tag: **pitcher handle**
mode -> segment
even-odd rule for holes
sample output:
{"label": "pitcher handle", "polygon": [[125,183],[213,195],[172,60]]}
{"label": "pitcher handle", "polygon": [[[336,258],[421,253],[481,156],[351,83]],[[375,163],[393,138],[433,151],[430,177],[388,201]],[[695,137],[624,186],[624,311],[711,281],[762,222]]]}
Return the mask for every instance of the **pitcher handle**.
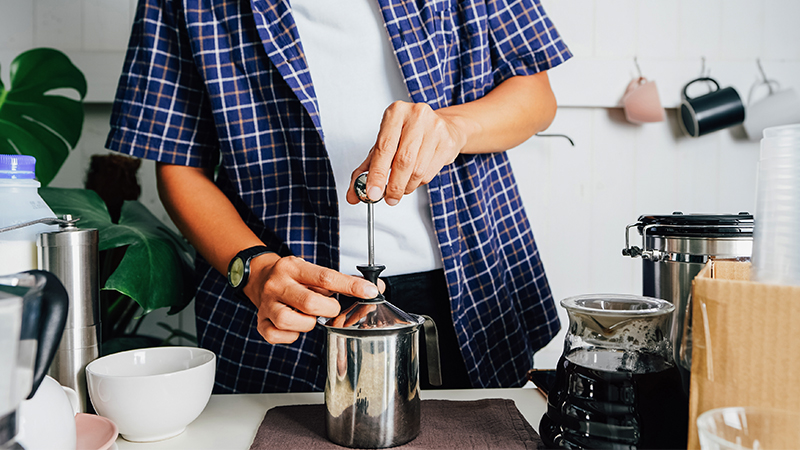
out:
{"label": "pitcher handle", "polygon": [[35,285],[25,296],[41,295],[42,302],[41,307],[42,312],[39,321],[38,341],[32,387],[28,399],[32,398],[47,373],[61,341],[69,311],[69,302],[68,293],[58,278],[50,272],[38,270],[31,270],[22,273],[32,275],[35,279]]}
{"label": "pitcher handle", "polygon": [[423,324],[423,331],[425,335],[425,341],[427,356],[428,373],[429,383],[434,386],[442,386],[441,368],[440,355],[438,341],[438,331],[435,323],[431,317],[426,315],[421,316],[426,320]]}

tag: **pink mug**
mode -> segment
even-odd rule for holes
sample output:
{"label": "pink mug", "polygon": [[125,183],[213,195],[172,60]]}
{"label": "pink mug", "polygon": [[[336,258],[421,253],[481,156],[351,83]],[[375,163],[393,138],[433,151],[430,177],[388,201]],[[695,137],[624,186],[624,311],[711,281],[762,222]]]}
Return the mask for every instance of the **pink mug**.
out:
{"label": "pink mug", "polygon": [[625,112],[625,116],[628,121],[635,124],[639,124],[651,122],[660,122],[665,120],[665,112],[660,100],[655,81],[648,81],[645,77],[640,77],[630,82],[623,97],[621,102]]}

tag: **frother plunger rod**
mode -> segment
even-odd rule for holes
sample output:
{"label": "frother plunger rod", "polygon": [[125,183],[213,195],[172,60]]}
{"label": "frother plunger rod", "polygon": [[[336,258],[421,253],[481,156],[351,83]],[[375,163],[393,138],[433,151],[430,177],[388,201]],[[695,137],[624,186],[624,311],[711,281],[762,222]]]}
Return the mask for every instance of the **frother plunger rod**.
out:
{"label": "frother plunger rod", "polygon": [[380,200],[374,201],[369,198],[367,194],[367,173],[365,172],[357,177],[354,184],[354,189],[360,201],[367,204],[367,227],[368,249],[368,265],[360,265],[356,267],[364,276],[368,280],[377,285],[378,276],[386,267],[382,265],[376,265],[374,259],[374,203]]}

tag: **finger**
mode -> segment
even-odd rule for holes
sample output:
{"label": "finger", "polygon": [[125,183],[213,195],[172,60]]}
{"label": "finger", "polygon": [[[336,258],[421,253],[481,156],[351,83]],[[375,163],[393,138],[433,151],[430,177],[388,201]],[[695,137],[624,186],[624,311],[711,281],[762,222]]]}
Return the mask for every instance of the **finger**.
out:
{"label": "finger", "polygon": [[368,168],[369,173],[367,181],[367,193],[369,198],[375,202],[382,198],[396,152],[407,113],[408,104],[398,101],[389,106],[384,113],[372,155],[372,159]]}
{"label": "finger", "polygon": [[273,302],[261,308],[266,307],[266,318],[277,328],[284,331],[303,332],[307,332],[313,329],[316,325],[316,316],[312,316],[301,312],[289,306],[291,305],[278,302]]}
{"label": "finger", "polygon": [[381,279],[379,277],[378,282],[378,290],[382,293],[384,293],[386,288],[386,286],[385,282]]}
{"label": "finger", "polygon": [[412,115],[406,121],[391,168],[389,180],[387,184],[385,198],[386,203],[392,206],[396,205],[402,198],[413,172],[416,167],[419,154],[424,150],[423,146],[425,133],[425,123],[423,118],[419,115]]}
{"label": "finger", "polygon": [[[346,275],[334,270],[299,260],[303,263],[298,264],[296,272],[294,275],[297,282],[309,286],[313,286],[325,289],[331,292],[343,294],[353,297],[368,299],[375,298],[378,294],[378,288],[372,283],[362,278],[350,275]],[[309,293],[333,302],[338,306],[338,302],[330,298],[308,291]],[[309,314],[324,315],[317,312],[301,309]],[[333,314],[327,315],[328,317],[334,316],[337,311]]]}
{"label": "finger", "polygon": [[307,287],[314,292],[327,297],[331,297],[334,293],[326,289],[320,287],[312,286]]}
{"label": "finger", "polygon": [[347,191],[346,198],[347,202],[354,205],[360,202],[359,196],[355,193],[354,186],[356,178],[362,173],[368,171],[370,163],[374,149],[374,146],[370,151],[367,157],[351,174],[350,183]]}
{"label": "finger", "polygon": [[438,148],[431,151],[426,150],[428,143],[424,140],[422,145],[423,149],[418,156],[416,165],[406,186],[404,194],[409,194],[416,190],[420,185],[425,184],[437,173],[441,170],[441,167],[432,167],[432,163],[434,155]]}
{"label": "finger", "polygon": [[299,333],[290,331],[281,330],[274,326],[269,319],[264,319],[258,322],[257,329],[260,335],[268,342],[272,344],[291,344],[299,338]]}

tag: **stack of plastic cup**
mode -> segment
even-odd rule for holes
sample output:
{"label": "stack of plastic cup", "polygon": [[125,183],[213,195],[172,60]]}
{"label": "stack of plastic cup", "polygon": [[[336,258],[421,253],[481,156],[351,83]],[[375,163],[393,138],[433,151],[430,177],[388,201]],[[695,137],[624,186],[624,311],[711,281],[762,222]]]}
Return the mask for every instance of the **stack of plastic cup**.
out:
{"label": "stack of plastic cup", "polygon": [[768,128],[763,131],[757,182],[757,190],[755,222],[754,230],[751,280],[760,282],[773,284],[800,285],[800,123],[778,127]]}

